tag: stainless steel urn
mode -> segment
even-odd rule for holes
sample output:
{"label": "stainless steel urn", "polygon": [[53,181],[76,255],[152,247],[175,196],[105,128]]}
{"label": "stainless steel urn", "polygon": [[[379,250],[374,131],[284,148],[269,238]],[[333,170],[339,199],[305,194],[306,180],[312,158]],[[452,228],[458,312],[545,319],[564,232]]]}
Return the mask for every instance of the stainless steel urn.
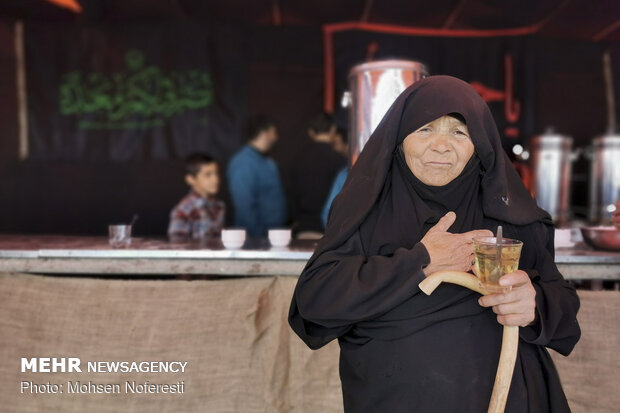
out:
{"label": "stainless steel urn", "polygon": [[570,203],[572,162],[574,158],[571,151],[573,139],[568,136],[551,133],[533,136],[530,146],[531,152],[532,180],[532,192],[539,206],[550,214],[556,224],[561,225],[567,223],[570,218]]}
{"label": "stainless steel urn", "polygon": [[620,198],[620,135],[613,134],[598,137],[593,140],[593,144],[591,156],[589,209],[589,218],[592,222],[602,224],[611,224],[611,212],[615,209],[614,205]]}
{"label": "stainless steel urn", "polygon": [[425,66],[419,62],[399,60],[386,60],[361,64],[353,67],[349,74],[349,92],[343,97],[343,106],[348,106],[350,110],[349,123],[349,158],[350,166],[354,164],[367,141],[389,108],[401,92],[416,81],[428,76],[428,72]]}

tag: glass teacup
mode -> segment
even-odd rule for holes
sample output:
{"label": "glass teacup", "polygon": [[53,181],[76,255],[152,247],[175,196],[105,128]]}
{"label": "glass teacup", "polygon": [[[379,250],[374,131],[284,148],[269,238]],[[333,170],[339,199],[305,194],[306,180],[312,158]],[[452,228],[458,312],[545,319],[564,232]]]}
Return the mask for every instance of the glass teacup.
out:
{"label": "glass teacup", "polygon": [[482,287],[491,292],[500,293],[509,291],[511,287],[504,287],[499,285],[499,279],[502,275],[511,273],[517,271],[523,242],[515,239],[503,238],[501,244],[497,244],[495,237],[475,237],[473,240],[475,260],[474,267],[474,271],[480,280]]}

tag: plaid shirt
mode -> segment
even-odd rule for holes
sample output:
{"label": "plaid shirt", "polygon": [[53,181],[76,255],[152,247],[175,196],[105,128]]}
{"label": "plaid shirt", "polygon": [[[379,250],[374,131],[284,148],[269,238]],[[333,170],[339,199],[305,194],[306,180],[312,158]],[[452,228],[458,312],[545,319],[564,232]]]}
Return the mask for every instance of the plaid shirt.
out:
{"label": "plaid shirt", "polygon": [[176,238],[201,239],[203,238],[220,236],[224,222],[225,208],[225,203],[215,197],[203,198],[191,190],[174,208],[171,212],[168,230],[168,236]]}

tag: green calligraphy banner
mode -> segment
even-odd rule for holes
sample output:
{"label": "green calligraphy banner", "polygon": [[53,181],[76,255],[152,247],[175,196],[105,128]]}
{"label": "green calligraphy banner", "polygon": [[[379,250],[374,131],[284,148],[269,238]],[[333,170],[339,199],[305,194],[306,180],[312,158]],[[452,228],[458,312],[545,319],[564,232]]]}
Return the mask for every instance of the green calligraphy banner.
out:
{"label": "green calligraphy banner", "polygon": [[59,29],[41,25],[26,26],[25,40],[30,157],[34,159],[55,160],[98,160],[174,159],[198,151],[208,152],[220,159],[226,159],[239,144],[247,99],[244,84],[247,66],[242,48],[229,48],[229,43],[242,37],[240,33],[195,27],[169,27],[141,26],[119,30],[109,27]]}

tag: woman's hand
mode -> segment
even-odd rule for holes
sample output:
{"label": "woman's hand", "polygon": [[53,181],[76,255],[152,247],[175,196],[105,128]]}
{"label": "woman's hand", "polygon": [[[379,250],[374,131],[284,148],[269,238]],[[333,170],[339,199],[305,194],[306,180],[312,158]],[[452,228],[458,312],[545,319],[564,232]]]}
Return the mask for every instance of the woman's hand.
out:
{"label": "woman's hand", "polygon": [[438,271],[445,270],[457,270],[467,272],[472,268],[474,256],[473,251],[473,242],[471,238],[481,236],[493,236],[492,232],[488,230],[475,230],[459,234],[454,234],[447,232],[450,227],[456,220],[456,214],[453,212],[449,212],[439,220],[438,223],[429,230],[422,239],[421,242],[425,247],[430,257],[430,264],[422,270],[426,276]]}
{"label": "woman's hand", "polygon": [[535,321],[536,307],[536,292],[527,273],[521,270],[516,270],[518,271],[502,276],[499,281],[501,286],[512,286],[512,290],[506,293],[492,294],[484,296],[479,299],[479,304],[484,307],[492,307],[493,312],[497,314],[497,319],[500,324],[507,326],[519,326],[524,327]]}

